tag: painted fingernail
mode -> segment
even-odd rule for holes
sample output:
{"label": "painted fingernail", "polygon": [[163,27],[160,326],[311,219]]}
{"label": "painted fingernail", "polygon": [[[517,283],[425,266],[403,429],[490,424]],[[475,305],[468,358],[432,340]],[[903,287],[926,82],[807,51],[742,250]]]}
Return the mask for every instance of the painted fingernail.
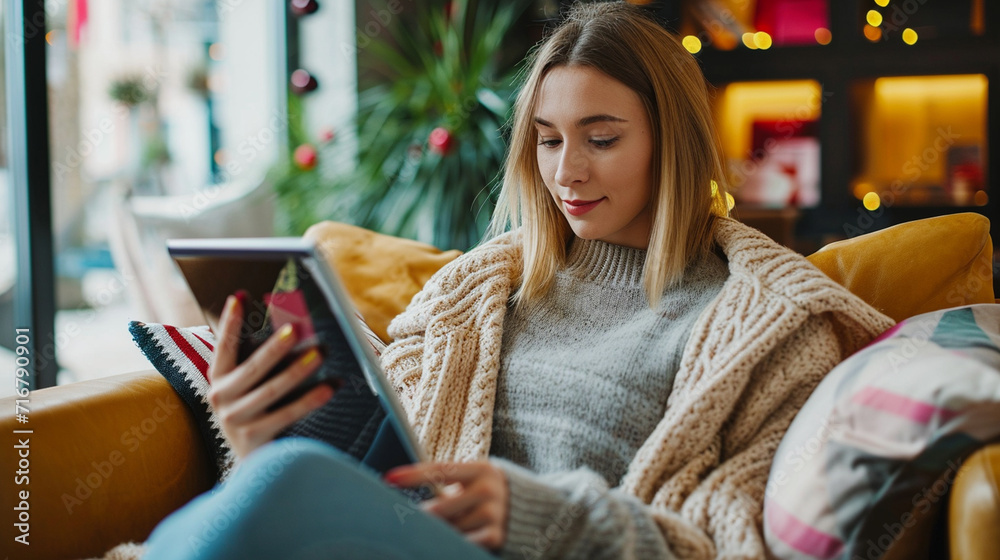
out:
{"label": "painted fingernail", "polygon": [[312,348],[303,356],[302,361],[302,365],[309,365],[319,356],[319,352],[314,348]]}
{"label": "painted fingernail", "polygon": [[280,328],[278,332],[279,340],[286,341],[291,338],[294,333],[294,328],[291,323],[287,323]]}
{"label": "painted fingernail", "polygon": [[245,290],[241,289],[236,291],[234,295],[237,299],[240,302],[241,306],[245,308],[249,300],[249,293]]}

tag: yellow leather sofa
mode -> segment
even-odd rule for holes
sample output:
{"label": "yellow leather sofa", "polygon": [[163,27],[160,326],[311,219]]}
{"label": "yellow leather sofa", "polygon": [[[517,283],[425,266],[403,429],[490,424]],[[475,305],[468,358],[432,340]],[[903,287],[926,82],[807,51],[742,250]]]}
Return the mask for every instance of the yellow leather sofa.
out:
{"label": "yellow leather sofa", "polygon": [[[35,391],[30,394],[30,434],[14,434],[23,427],[14,420],[14,398],[0,399],[0,431],[8,438],[0,458],[0,469],[6,481],[0,488],[5,519],[0,555],[15,558],[83,558],[100,556],[118,543],[144,540],[162,518],[214,484],[212,468],[193,419],[170,385],[153,369]],[[993,303],[992,250],[988,220],[976,214],[960,214],[914,222],[831,245],[809,257],[823,271],[896,320],[929,311],[971,303]],[[324,250],[343,277],[353,300],[382,336],[387,324],[437,268],[459,255],[340,224],[323,223],[306,233],[333,241]],[[963,465],[951,495],[947,524],[930,534],[905,534],[883,558],[908,558],[910,551],[926,546],[927,539],[948,539],[952,559],[1000,559],[1000,444],[981,449]],[[30,546],[11,544],[20,501],[12,476],[21,468],[30,479],[27,514]],[[25,458],[10,450],[25,438],[27,442]]]}

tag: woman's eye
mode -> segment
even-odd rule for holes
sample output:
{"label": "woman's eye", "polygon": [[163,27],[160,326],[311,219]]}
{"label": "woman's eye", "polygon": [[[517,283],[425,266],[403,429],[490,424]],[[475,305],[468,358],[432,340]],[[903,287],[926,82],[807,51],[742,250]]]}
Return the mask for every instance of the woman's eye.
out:
{"label": "woman's eye", "polygon": [[541,139],[538,144],[547,148],[554,148],[560,144],[561,140],[557,139]]}
{"label": "woman's eye", "polygon": [[591,142],[593,145],[599,148],[608,148],[615,144],[619,140],[619,136],[605,139],[604,138],[596,139],[592,139]]}

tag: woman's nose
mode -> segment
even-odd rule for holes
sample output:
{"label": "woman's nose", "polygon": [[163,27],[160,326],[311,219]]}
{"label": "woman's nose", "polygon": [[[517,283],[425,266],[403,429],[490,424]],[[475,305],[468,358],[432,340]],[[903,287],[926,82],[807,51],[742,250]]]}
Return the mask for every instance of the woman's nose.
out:
{"label": "woman's nose", "polygon": [[585,182],[588,178],[588,162],[585,154],[581,153],[580,150],[574,149],[570,146],[566,146],[560,156],[556,173],[555,178],[557,184],[563,186],[569,186],[577,182]]}

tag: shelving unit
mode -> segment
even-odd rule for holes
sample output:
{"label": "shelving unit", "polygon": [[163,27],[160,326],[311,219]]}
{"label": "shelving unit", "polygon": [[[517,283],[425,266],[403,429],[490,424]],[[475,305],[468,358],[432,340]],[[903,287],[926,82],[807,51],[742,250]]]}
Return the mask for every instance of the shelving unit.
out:
{"label": "shelving unit", "polygon": [[[986,0],[950,3],[946,0],[890,0],[887,7],[879,7],[874,0],[828,0],[830,42],[826,45],[780,46],[753,50],[741,44],[730,50],[715,50],[701,29],[703,48],[695,54],[718,97],[724,97],[730,84],[810,80],[821,85],[821,107],[817,115],[820,150],[820,203],[816,206],[799,208],[794,247],[803,252],[809,252],[830,241],[865,233],[910,220],[957,212],[978,212],[991,219],[994,239],[999,239],[1000,218],[997,201],[1000,196],[1000,172],[993,174],[990,163],[1000,162],[1000,92],[1000,5]],[[960,76],[964,84],[984,84],[985,107],[979,114],[954,119],[962,122],[964,139],[974,138],[981,147],[982,178],[962,179],[981,186],[982,194],[938,196],[896,197],[870,211],[861,202],[866,186],[864,175],[872,166],[873,157],[883,157],[887,150],[865,151],[875,133],[871,121],[888,122],[887,117],[873,117],[874,108],[869,105],[875,85],[900,84],[879,79],[910,77],[907,87],[921,95],[920,77]],[[896,10],[915,13],[907,20],[920,23],[919,9],[940,14],[948,5],[970,10],[978,1],[981,14],[966,34],[956,33],[954,22],[935,38],[933,29],[923,31],[914,45],[905,44],[899,37],[905,25],[896,30],[891,40],[872,41],[863,34],[867,12],[873,9],[885,14],[886,26]],[[928,175],[942,183],[937,191],[953,192],[937,158],[947,158],[943,152],[922,162]],[[913,157],[921,158],[920,139],[899,138],[900,146],[892,156],[905,162],[907,155],[899,150],[914,150]],[[682,16],[673,28],[683,34],[697,32],[698,26]],[[981,138],[969,131],[969,119],[983,118]],[[690,2],[667,3],[681,6],[680,13],[690,13]],[[941,124],[915,114],[915,120],[925,119],[930,127]],[[724,135],[730,123],[719,123]],[[900,129],[912,132],[915,125]],[[889,108],[902,103],[889,101]],[[975,111],[974,103],[969,103],[969,111]]]}

